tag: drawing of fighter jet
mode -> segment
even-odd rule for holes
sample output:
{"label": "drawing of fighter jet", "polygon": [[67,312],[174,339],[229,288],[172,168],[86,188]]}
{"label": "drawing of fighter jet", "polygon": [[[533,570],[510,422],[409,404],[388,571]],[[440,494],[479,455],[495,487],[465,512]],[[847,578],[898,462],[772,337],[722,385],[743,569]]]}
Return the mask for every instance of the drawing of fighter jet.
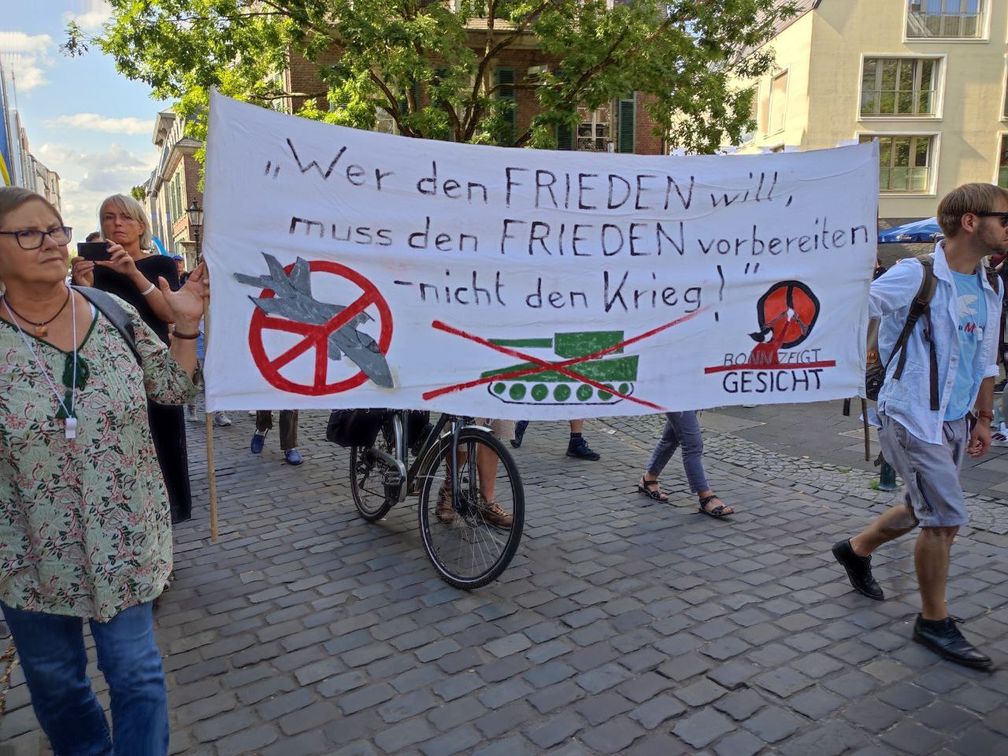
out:
{"label": "drawing of fighter jet", "polygon": [[[273,291],[274,297],[248,297],[263,312],[297,322],[314,325],[324,325],[347,307],[316,300],[312,295],[310,278],[311,274],[309,263],[301,257],[297,259],[289,275],[273,255],[262,253],[269,270],[269,275],[253,276],[235,272],[234,277],[239,283]],[[328,357],[340,361],[343,355],[355,364],[378,386],[391,389],[394,385],[388,364],[374,339],[356,328],[374,318],[362,311],[328,336]]]}

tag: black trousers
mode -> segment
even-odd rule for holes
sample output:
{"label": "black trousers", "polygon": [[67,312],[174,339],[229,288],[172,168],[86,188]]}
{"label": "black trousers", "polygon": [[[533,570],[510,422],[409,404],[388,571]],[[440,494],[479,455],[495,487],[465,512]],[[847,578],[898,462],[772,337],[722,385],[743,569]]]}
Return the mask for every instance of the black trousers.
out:
{"label": "black trousers", "polygon": [[188,467],[187,448],[183,407],[172,405],[164,405],[148,401],[148,413],[151,433],[168,494],[172,522],[176,523],[190,519],[192,515],[192,500]]}

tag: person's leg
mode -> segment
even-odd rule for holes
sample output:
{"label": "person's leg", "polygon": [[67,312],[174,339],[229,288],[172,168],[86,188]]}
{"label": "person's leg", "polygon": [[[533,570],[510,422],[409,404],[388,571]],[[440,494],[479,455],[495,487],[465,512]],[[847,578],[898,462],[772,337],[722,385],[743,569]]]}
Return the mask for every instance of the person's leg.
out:
{"label": "person's leg", "polygon": [[851,548],[858,557],[868,557],[880,546],[893,540],[914,529],[917,525],[917,521],[907,503],[893,506],[873,521],[863,530],[849,540]]}
{"label": "person's leg", "polygon": [[516,422],[513,437],[509,440],[513,448],[519,448],[523,442],[523,438],[527,429],[529,422],[528,420],[522,420]]}
{"label": "person's leg", "polygon": [[691,490],[698,495],[700,509],[706,514],[716,517],[723,517],[734,513],[734,509],[722,501],[712,490],[707,479],[703,462],[704,445],[697,411],[686,411],[672,414],[671,420],[682,448],[682,462]]}
{"label": "person's leg", "polygon": [[102,708],[94,694],[86,673],[87,658],[84,644],[82,620],[78,618],[31,612],[0,605],[6,622],[14,640],[31,697],[32,705],[39,723],[56,753],[109,754],[112,746],[107,722]]}
{"label": "person's leg", "polygon": [[281,410],[280,415],[280,439],[286,462],[291,465],[300,465],[304,460],[297,449],[298,443],[297,433],[298,427],[298,410]]}
{"label": "person's leg", "polygon": [[[488,522],[499,527],[510,527],[513,522],[513,515],[500,507],[496,500],[496,481],[499,465],[499,457],[488,447],[479,444],[474,464],[480,496],[483,500],[482,516]],[[436,516],[443,524],[449,524],[455,521],[455,512],[452,506],[452,481],[447,474],[450,467],[450,452],[445,458],[446,472],[446,479],[440,488]],[[482,418],[476,418],[475,424],[488,426],[495,438],[502,442],[514,436],[514,421]],[[468,452],[460,449],[457,455],[457,463],[460,473],[469,462]]]}
{"label": "person's leg", "polygon": [[257,434],[265,435],[273,426],[273,412],[268,410],[264,411],[260,410],[255,412],[255,430]]}
{"label": "person's leg", "polygon": [[298,410],[282,410],[279,414],[280,435],[281,449],[284,451],[298,447]]}
{"label": "person's leg", "polygon": [[271,411],[264,411],[260,410],[255,412],[255,430],[250,445],[250,449],[253,454],[257,454],[261,453],[264,447],[266,434],[272,429],[273,420]]}
{"label": "person's leg", "polygon": [[940,620],[949,616],[946,601],[946,589],[950,558],[950,549],[958,531],[958,527],[922,527],[915,545],[914,560],[922,602],[921,616],[926,620]]}
{"label": "person's leg", "polygon": [[583,419],[569,421],[570,429],[570,436],[568,448],[566,452],[567,456],[590,461],[596,461],[600,459],[600,455],[589,447],[582,434],[584,423]]}
{"label": "person's leg", "polygon": [[[901,425],[884,414],[880,414],[879,440],[884,457],[894,468],[901,477],[905,485],[905,503],[891,507],[855,536],[835,543],[832,548],[833,557],[844,567],[852,587],[861,594],[874,600],[884,600],[884,593],[871,571],[871,555],[878,547],[903,535],[917,526],[918,520],[913,501],[920,498],[916,468],[921,462],[915,460],[911,434]],[[947,455],[940,446],[936,449]]]}
{"label": "person's leg", "polygon": [[662,435],[656,445],[645,467],[644,479],[650,481],[656,480],[678,447],[679,442],[672,416],[682,413],[666,413],[666,420]]}
{"label": "person's leg", "polygon": [[115,752],[125,754],[142,754],[151,756],[168,753],[169,731],[166,687],[160,652],[155,641],[152,608],[150,602],[125,609],[106,624],[91,620],[90,627],[94,638],[99,669],[103,672],[109,686]]}
{"label": "person's leg", "polygon": [[679,413],[666,413],[666,420],[662,435],[655,447],[645,467],[644,473],[637,485],[637,490],[652,499],[663,503],[668,501],[668,496],[661,488],[658,482],[658,477],[678,446],[679,442],[671,416]]}

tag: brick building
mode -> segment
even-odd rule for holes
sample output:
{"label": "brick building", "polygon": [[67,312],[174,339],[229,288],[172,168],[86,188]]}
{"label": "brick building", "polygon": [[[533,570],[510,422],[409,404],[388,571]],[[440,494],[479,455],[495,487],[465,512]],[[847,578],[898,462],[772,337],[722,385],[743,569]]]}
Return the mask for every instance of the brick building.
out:
{"label": "brick building", "polygon": [[199,190],[200,165],[193,155],[202,143],[184,135],[185,120],[170,110],[159,113],[155,121],[152,142],[160,149],[160,159],[146,185],[148,208],[151,219],[154,236],[159,239],[168,253],[173,255],[178,254],[186,258],[186,266],[189,270],[195,265],[197,232],[190,224],[186,210],[195,199],[202,206],[202,194]]}
{"label": "brick building", "polygon": [[[655,134],[654,122],[642,105],[643,95],[631,92],[627,97],[614,100],[593,111],[587,108],[580,108],[581,121],[575,131],[563,129],[557,134],[558,150],[609,151],[643,154],[665,154],[667,150],[663,139]],[[498,98],[513,100],[511,128],[514,134],[521,134],[527,129],[539,109],[534,90],[537,77],[556,62],[537,49],[532,34],[503,52],[490,69],[493,83],[500,86],[497,92]],[[312,93],[324,91],[325,87],[318,76],[316,64],[292,54],[288,68],[282,74],[285,92]],[[309,98],[295,95],[286,99],[285,110],[295,114]],[[394,132],[394,125],[391,118],[379,118],[379,129]],[[334,61],[337,55],[322,57],[322,64]],[[323,101],[316,103],[324,110],[328,105]]]}

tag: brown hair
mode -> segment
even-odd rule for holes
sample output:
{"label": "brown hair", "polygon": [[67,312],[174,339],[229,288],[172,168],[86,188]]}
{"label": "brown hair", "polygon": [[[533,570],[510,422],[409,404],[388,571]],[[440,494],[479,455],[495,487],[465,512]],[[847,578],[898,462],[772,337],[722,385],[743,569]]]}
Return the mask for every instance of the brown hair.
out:
{"label": "brown hair", "polygon": [[1008,202],[1008,191],[995,185],[987,183],[967,183],[954,189],[944,196],[939,203],[937,210],[937,221],[946,238],[953,238],[958,234],[961,228],[962,217],[967,213],[977,213],[990,212],[993,208],[997,197],[1004,197]]}
{"label": "brown hair", "polygon": [[0,192],[0,224],[5,220],[6,216],[23,205],[33,200],[37,200],[45,205],[55,214],[62,226],[63,220],[59,211],[49,200],[35,192],[21,187],[1,187]]}

